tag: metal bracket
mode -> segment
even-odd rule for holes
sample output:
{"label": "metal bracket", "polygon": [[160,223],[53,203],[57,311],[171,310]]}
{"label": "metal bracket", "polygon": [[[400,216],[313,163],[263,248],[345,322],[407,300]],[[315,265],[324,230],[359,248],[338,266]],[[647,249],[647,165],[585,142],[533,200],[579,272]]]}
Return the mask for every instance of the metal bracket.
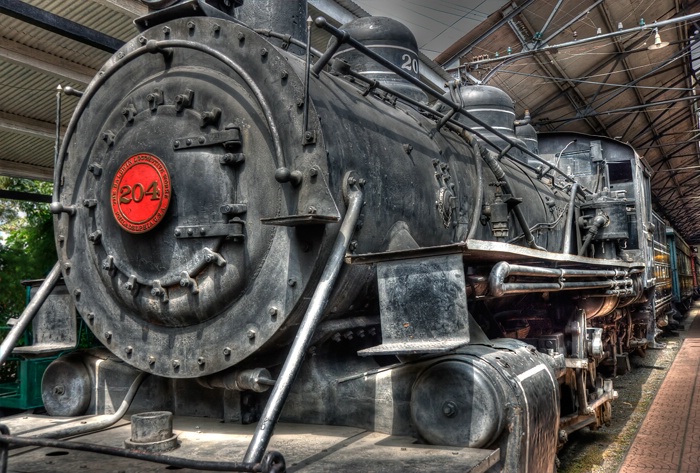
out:
{"label": "metal bracket", "polygon": [[179,239],[195,238],[216,237],[224,236],[228,239],[235,238],[241,238],[244,236],[243,232],[244,222],[236,218],[227,223],[197,224],[193,225],[179,226],[174,230],[175,237]]}
{"label": "metal bracket", "polygon": [[340,213],[326,182],[322,170],[317,166],[313,166],[303,172],[299,179],[300,184],[297,204],[296,215],[291,215],[279,217],[262,218],[261,223],[268,225],[291,226],[334,223],[340,220]]}
{"label": "metal bracket", "polygon": [[232,128],[226,130],[175,139],[172,144],[174,150],[178,150],[218,145],[222,145],[227,149],[233,149],[241,144],[240,128]]}

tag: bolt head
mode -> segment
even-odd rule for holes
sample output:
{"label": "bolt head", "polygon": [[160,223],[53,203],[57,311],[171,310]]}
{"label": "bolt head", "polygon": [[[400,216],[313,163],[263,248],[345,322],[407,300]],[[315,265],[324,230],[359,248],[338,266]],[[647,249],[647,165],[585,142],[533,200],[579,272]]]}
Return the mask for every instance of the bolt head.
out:
{"label": "bolt head", "polygon": [[457,406],[454,402],[450,401],[446,401],[443,405],[442,408],[443,414],[447,417],[453,417],[457,414],[458,408],[457,410]]}
{"label": "bolt head", "polygon": [[154,365],[156,361],[155,357],[153,356],[149,356],[148,361],[149,365]]}
{"label": "bolt head", "polygon": [[229,347],[225,347],[223,350],[224,357],[225,356],[229,356],[231,353],[231,349]]}
{"label": "bolt head", "polygon": [[205,364],[205,359],[201,356],[197,358],[197,364],[201,366]]}
{"label": "bolt head", "polygon": [[249,329],[247,332],[247,336],[249,339],[253,339],[255,338],[257,333],[256,332],[254,329]]}

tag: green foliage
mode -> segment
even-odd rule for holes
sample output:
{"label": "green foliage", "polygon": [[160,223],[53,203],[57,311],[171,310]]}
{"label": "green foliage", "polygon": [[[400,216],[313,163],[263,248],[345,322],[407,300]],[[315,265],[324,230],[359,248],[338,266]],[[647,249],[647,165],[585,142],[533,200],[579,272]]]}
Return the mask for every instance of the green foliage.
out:
{"label": "green foliage", "polygon": [[[21,313],[26,303],[26,289],[19,283],[23,280],[41,278],[45,277],[57,260],[54,241],[52,217],[48,204],[0,199],[0,325],[4,325],[9,317],[17,316]],[[51,194],[52,188],[51,183],[4,177],[0,177],[0,189],[43,194]]]}

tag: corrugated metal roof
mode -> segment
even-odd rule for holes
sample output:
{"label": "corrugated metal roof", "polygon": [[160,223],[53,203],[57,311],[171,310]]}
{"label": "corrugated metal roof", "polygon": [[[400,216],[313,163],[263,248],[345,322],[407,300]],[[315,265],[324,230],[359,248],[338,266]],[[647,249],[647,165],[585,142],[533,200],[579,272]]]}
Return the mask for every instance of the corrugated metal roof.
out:
{"label": "corrugated metal roof", "polygon": [[[662,39],[671,43],[667,48],[649,51],[646,47],[653,42],[653,22],[700,11],[700,2],[685,10],[674,0],[643,2],[636,0],[564,0],[555,12],[556,3],[549,0],[519,0],[511,2],[467,32],[461,23],[450,24],[449,18],[468,17],[470,11],[502,4],[502,0],[438,1],[430,5],[437,12],[422,22],[419,0],[392,3],[391,17],[411,17],[409,27],[426,28],[430,21],[439,23],[432,35],[439,37],[451,26],[448,37],[458,39],[435,59],[441,62],[460,57],[470,76],[502,88],[514,98],[518,115],[529,109],[538,130],[572,130],[618,137],[633,144],[655,172],[652,181],[656,204],[685,238],[700,243],[700,195],[696,193],[700,179],[695,110],[689,99],[695,79],[687,47],[695,25],[679,24],[660,27]],[[61,84],[82,88],[109,57],[107,52],[0,14],[0,174],[49,177],[53,159],[53,139],[56,85]],[[136,0],[27,0],[30,4],[125,42],[137,32],[131,20],[146,9]],[[311,0],[309,12],[312,16],[337,11],[343,18],[367,16],[372,3],[364,3],[366,10],[349,0]],[[643,17],[648,29],[594,42],[581,40],[616,31],[620,22],[624,31],[639,24]],[[559,49],[547,48],[515,57],[520,51],[541,46],[539,37],[550,45],[578,42]],[[64,96],[62,125],[66,125],[77,99]],[[324,50],[329,36],[314,30],[312,46]],[[427,33],[423,46],[433,41]],[[488,56],[489,61],[476,60]]]}

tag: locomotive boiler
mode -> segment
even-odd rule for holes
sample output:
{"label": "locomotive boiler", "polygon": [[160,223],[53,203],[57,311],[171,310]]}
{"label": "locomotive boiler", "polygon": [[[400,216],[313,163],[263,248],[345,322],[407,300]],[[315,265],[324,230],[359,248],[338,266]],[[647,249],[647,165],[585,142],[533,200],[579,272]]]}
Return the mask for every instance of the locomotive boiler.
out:
{"label": "locomotive boiler", "polygon": [[[416,42],[407,27],[386,18],[363,18],[337,29],[321,18],[312,28],[331,33],[327,51],[318,54],[308,44],[305,2],[277,2],[273,15],[267,2],[150,1],[152,13],[136,22],[141,31],[101,68],[83,95],[67,129],[56,170],[53,210],[60,270],[77,313],[107,351],[74,352],[49,366],[42,382],[48,414],[67,417],[110,412],[134,380],[150,374],[134,397],[131,410],[169,411],[180,417],[195,415],[257,425],[239,471],[283,469],[280,455],[264,456],[277,421],[352,427],[402,437],[438,447],[483,449],[499,472],[554,472],[557,449],[574,430],[606,424],[616,395],[609,377],[625,369],[627,353],[653,345],[658,315],[654,312],[653,249],[648,173],[633,148],[610,139],[570,133],[535,134],[527,119],[516,118],[512,99],[494,87],[449,85],[440,93],[421,83]],[[40,435],[3,436],[10,443]],[[164,440],[139,442],[144,450]],[[46,287],[59,277],[56,268]]]}

